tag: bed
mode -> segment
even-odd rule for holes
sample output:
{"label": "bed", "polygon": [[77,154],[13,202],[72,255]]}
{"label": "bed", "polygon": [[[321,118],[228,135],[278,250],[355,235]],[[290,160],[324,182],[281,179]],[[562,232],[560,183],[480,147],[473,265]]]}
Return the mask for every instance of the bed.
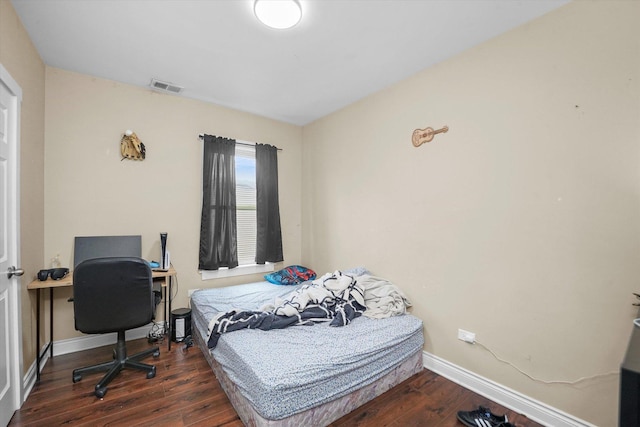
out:
{"label": "bed", "polygon": [[265,281],[228,287],[194,291],[191,297],[193,338],[200,348],[243,423],[248,426],[322,426],[327,425],[408,378],[423,369],[422,350],[424,341],[421,320],[409,314],[395,315],[383,318],[355,317],[347,325],[340,327],[329,326],[328,322],[315,323],[311,326],[292,326],[275,330],[242,329],[220,334],[214,348],[210,348],[210,328],[215,316],[235,310],[254,310],[287,297],[306,285],[280,286]]}

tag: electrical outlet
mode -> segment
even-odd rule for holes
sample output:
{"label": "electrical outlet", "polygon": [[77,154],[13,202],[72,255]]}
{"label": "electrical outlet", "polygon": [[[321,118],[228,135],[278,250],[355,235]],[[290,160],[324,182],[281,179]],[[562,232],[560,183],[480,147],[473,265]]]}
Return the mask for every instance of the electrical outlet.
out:
{"label": "electrical outlet", "polygon": [[472,344],[475,343],[475,333],[467,331],[462,329],[458,329],[458,339]]}

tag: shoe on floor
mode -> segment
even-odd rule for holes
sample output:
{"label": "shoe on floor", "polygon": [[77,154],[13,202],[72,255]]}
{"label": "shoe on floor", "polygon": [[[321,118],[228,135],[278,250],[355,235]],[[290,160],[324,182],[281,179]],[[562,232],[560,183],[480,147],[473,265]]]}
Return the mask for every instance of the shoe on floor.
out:
{"label": "shoe on floor", "polygon": [[506,415],[500,416],[491,413],[489,409],[482,406],[479,406],[477,410],[471,411],[458,411],[457,416],[458,420],[468,427],[516,427],[509,423]]}

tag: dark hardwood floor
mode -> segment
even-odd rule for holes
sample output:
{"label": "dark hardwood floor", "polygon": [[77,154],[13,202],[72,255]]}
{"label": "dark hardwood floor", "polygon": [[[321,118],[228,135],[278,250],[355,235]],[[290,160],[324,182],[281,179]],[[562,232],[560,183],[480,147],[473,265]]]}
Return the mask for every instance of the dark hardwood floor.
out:
{"label": "dark hardwood floor", "polygon": [[[14,414],[9,426],[139,426],[243,426],[198,347],[193,347],[185,351],[183,345],[173,345],[169,353],[164,342],[160,344],[161,356],[157,359],[149,358],[144,361],[157,365],[157,376],[147,381],[144,373],[125,369],[111,384],[103,400],[93,395],[94,384],[102,377],[100,373],[85,376],[80,382],[73,384],[71,377],[74,368],[104,361],[111,355],[111,347],[103,347],[55,357],[48,361],[42,372],[41,382],[34,387],[22,408]],[[427,370],[423,371],[333,423],[332,426],[403,426],[464,427],[456,418],[457,411],[475,409],[479,405],[488,406],[496,414],[506,413],[513,424],[519,427],[532,427],[540,425]],[[150,346],[145,338],[128,342],[128,353],[133,354]]]}

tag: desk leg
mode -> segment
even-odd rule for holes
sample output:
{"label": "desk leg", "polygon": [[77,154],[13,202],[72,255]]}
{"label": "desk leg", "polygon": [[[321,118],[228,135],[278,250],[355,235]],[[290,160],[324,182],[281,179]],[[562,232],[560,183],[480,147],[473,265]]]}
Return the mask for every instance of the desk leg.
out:
{"label": "desk leg", "polygon": [[167,306],[168,286],[164,286],[163,288],[162,286],[163,298],[163,333],[166,337],[168,329],[167,314]]}
{"label": "desk leg", "polygon": [[53,337],[54,323],[53,325],[54,320],[53,309],[54,305],[53,292],[53,287],[49,288],[50,292],[49,291],[50,307],[50,323],[49,328],[50,332],[49,336],[50,342],[50,358],[53,358]]}
{"label": "desk leg", "polygon": [[36,375],[36,383],[40,383],[40,364],[41,360],[40,353],[40,309],[41,293],[42,289],[37,289],[36,292],[37,296],[36,315]]}
{"label": "desk leg", "polygon": [[166,319],[169,321],[167,322],[168,328],[168,351],[172,350],[171,349],[171,341],[172,337],[171,324],[171,319],[170,319],[172,307],[172,300],[171,302],[172,294],[172,277],[168,275],[167,279],[168,281],[167,285],[168,293],[168,297],[169,311],[168,316]]}
{"label": "desk leg", "polygon": [[45,289],[37,289],[36,320],[36,383],[40,383],[40,377],[41,363],[44,356],[46,355],[47,351],[50,351],[50,357],[53,358],[53,287],[49,288],[50,310],[49,341],[43,350],[41,352],[40,343],[41,321],[40,308],[41,310],[41,293]]}

